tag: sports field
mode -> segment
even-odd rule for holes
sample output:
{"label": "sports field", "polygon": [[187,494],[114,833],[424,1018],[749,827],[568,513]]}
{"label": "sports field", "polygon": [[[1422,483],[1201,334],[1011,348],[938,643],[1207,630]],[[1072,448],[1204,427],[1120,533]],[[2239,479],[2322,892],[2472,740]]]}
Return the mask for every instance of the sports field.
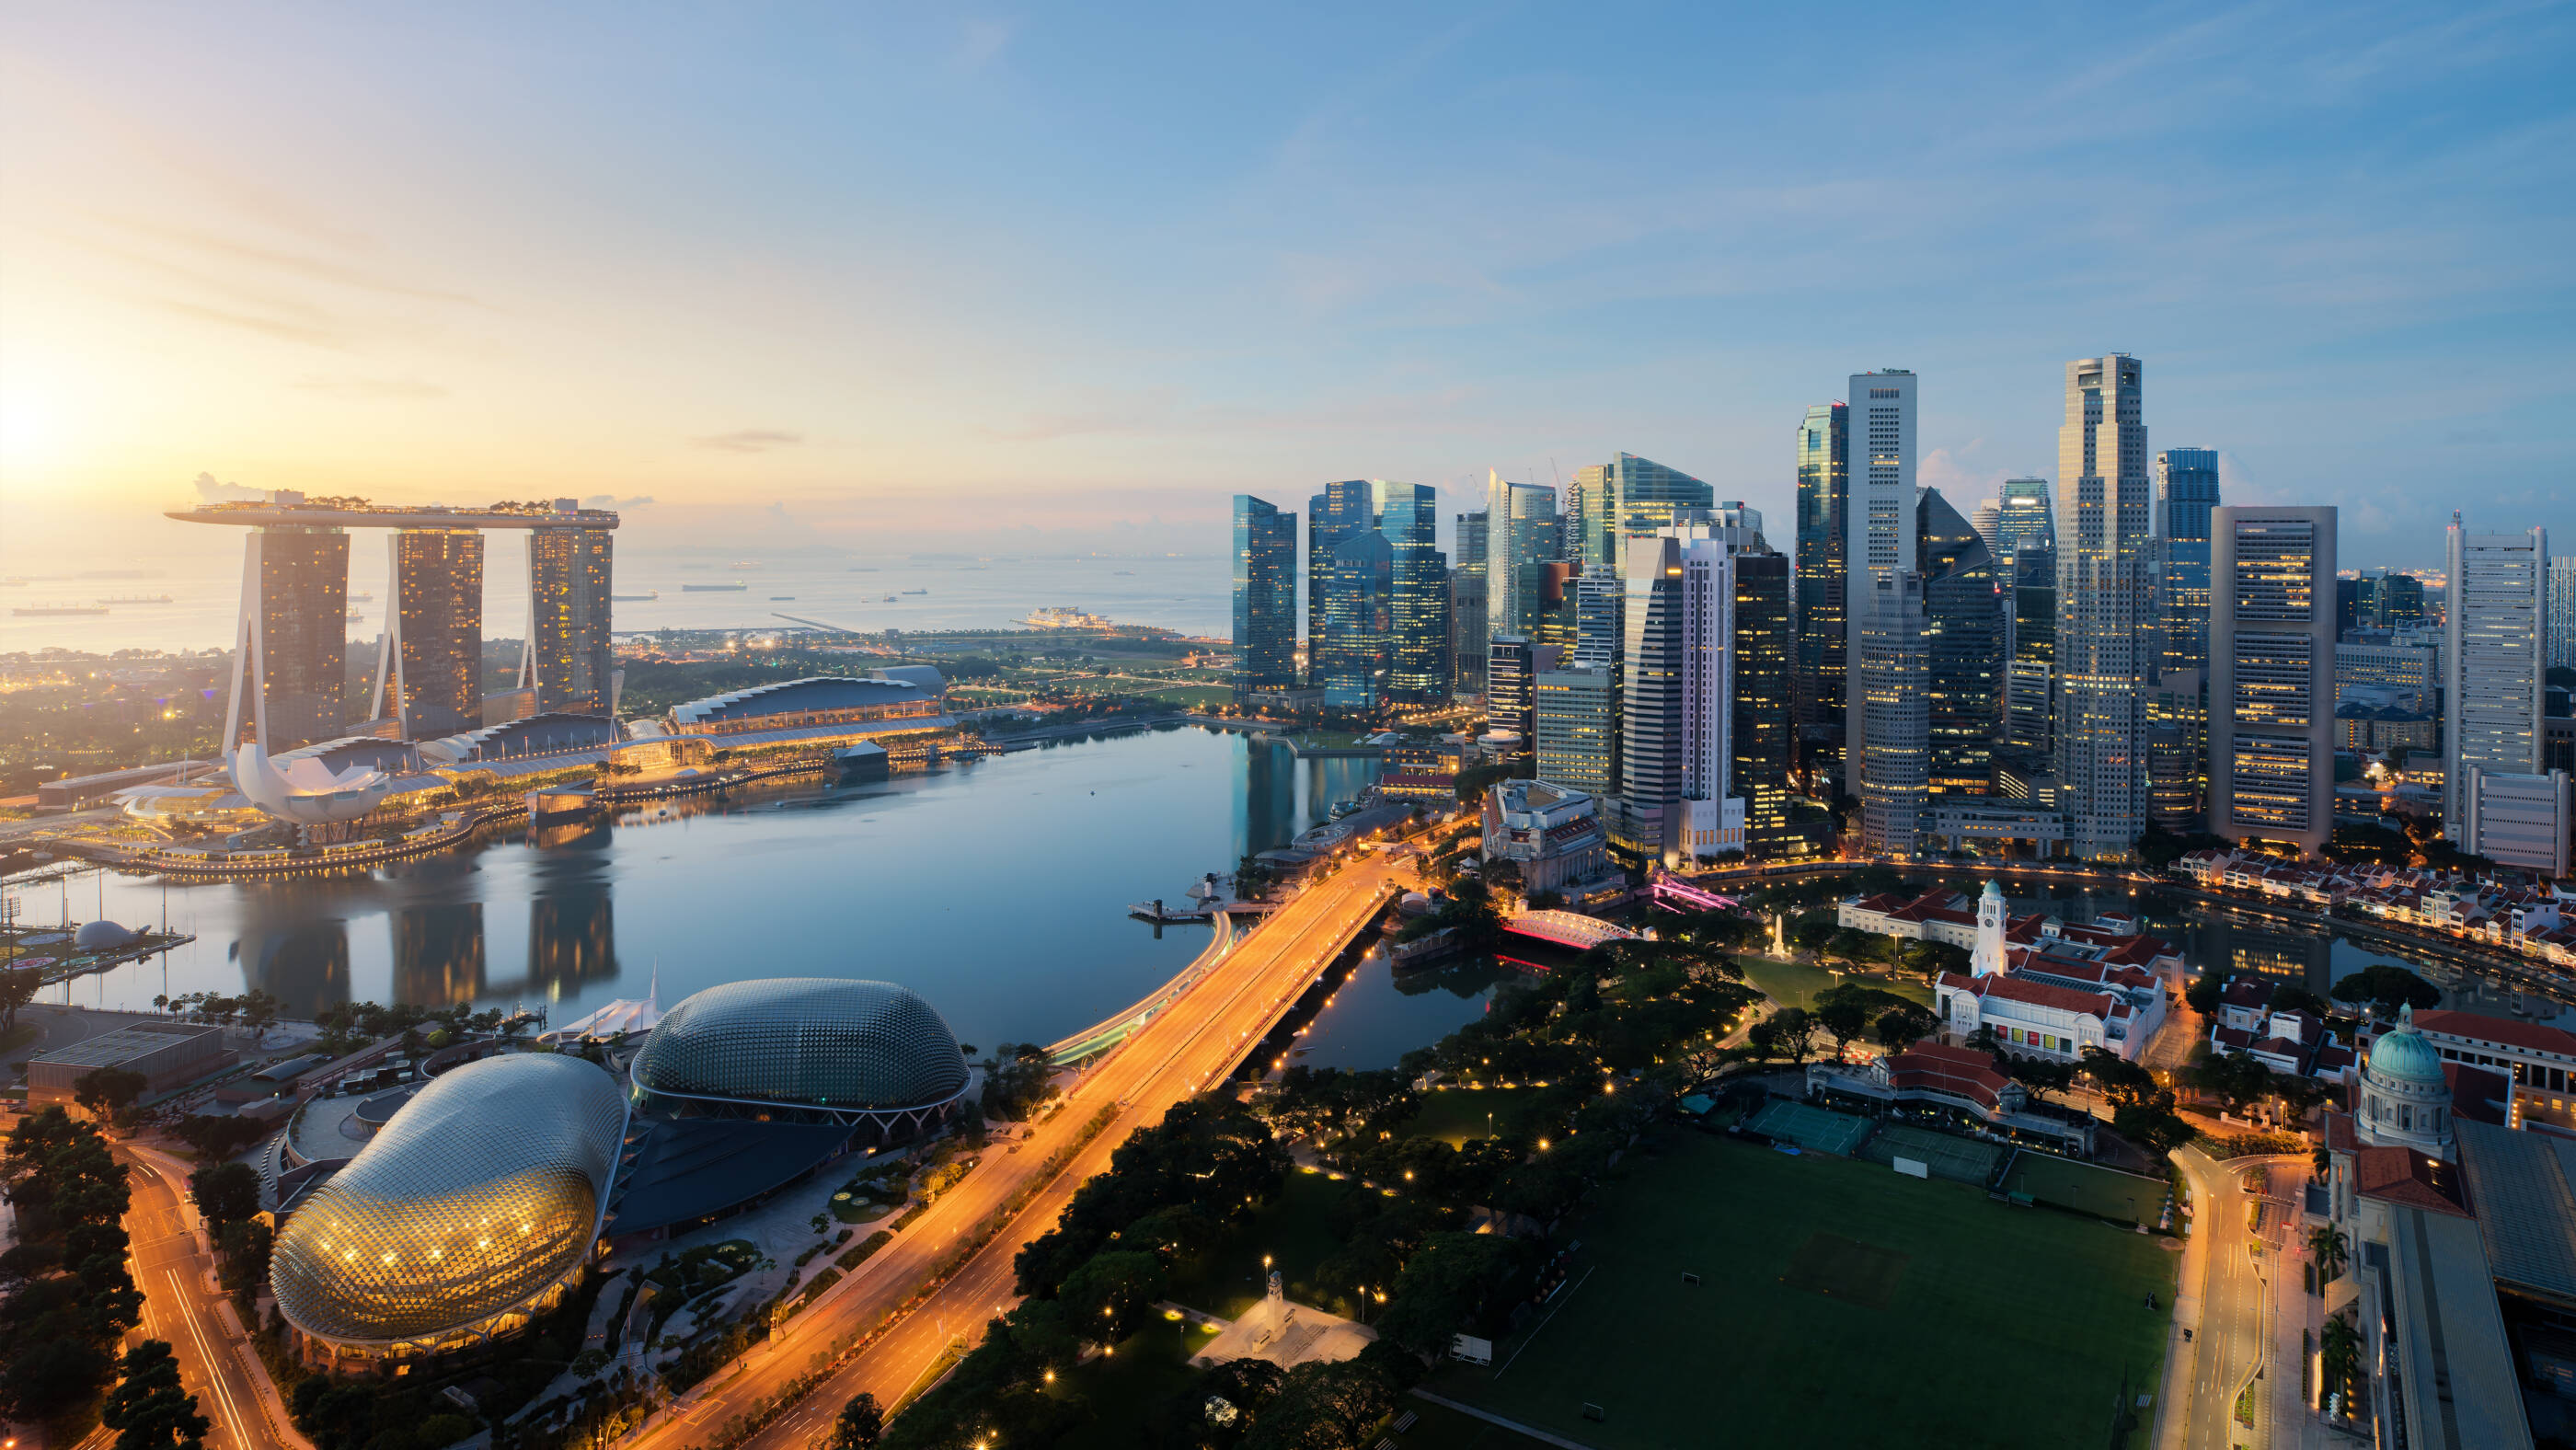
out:
{"label": "sports field", "polygon": [[2018,1156],[2001,1188],[2007,1192],[2027,1194],[2035,1200],[2114,1220],[2144,1222],[2153,1227],[2169,1192],[2162,1182],[2110,1169],[2028,1151]]}
{"label": "sports field", "polygon": [[1859,1156],[1871,1162],[1889,1165],[1899,1156],[1922,1162],[1933,1176],[1986,1188],[2008,1150],[2000,1144],[1901,1124],[1886,1124],[1861,1148]]}
{"label": "sports field", "polygon": [[1806,1149],[1849,1156],[1860,1142],[1868,1136],[1873,1125],[1870,1119],[1837,1113],[1786,1099],[1773,1099],[1746,1126],[1776,1138],[1784,1139]]}
{"label": "sports field", "polygon": [[[1449,1366],[1428,1389],[1599,1450],[1711,1444],[1880,1446],[2107,1447],[2120,1398],[2157,1388],[2169,1311],[2144,1308],[2148,1293],[2171,1305],[2177,1258],[2158,1240],[2073,1216],[2014,1209],[1967,1185],[1899,1176],[1874,1163],[1820,1156],[1790,1156],[1702,1134],[1664,1130],[1606,1187],[1576,1232],[1584,1244],[1558,1305],[1497,1346],[1493,1367]],[[1961,1378],[1999,1372],[2008,1365],[2008,1394],[1960,1393]]]}

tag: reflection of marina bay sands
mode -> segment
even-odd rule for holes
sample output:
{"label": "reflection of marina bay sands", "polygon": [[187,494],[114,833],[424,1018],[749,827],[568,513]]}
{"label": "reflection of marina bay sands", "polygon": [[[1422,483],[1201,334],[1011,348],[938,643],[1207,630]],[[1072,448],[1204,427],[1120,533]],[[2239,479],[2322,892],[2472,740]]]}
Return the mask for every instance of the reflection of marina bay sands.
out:
{"label": "reflection of marina bay sands", "polygon": [[[617,694],[610,666],[612,536],[620,517],[567,500],[480,508],[396,507],[280,490],[264,503],[212,504],[168,513],[177,520],[248,527],[225,750],[250,740],[275,753],[350,734],[343,717],[350,528],[388,529],[390,591],[367,733],[422,741],[541,713],[612,716]],[[515,690],[487,698],[482,691],[483,538],[483,529],[528,530],[530,626]]]}

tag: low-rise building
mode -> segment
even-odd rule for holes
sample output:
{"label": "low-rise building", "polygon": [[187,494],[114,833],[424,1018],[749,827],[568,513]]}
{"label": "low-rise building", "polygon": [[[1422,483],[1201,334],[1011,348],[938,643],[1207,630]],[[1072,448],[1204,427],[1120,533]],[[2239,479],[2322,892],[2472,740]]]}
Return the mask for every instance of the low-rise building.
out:
{"label": "low-rise building", "polygon": [[1482,856],[1486,861],[1509,860],[1518,866],[1524,891],[1557,890],[1598,877],[1608,868],[1606,833],[1599,818],[1598,801],[1586,792],[1532,779],[1516,779],[1495,785],[1484,803]]}
{"label": "low-rise building", "polygon": [[143,1074],[146,1094],[162,1092],[211,1073],[231,1062],[234,1056],[223,1044],[223,1029],[174,1023],[140,1022],[47,1051],[27,1061],[29,1101],[33,1106],[74,1102],[77,1080],[97,1069],[114,1068]]}
{"label": "low-rise building", "polygon": [[1995,1069],[1993,1059],[1982,1051],[1936,1043],[1921,1043],[1904,1052],[1877,1057],[1858,1067],[1821,1061],[1807,1066],[1809,1095],[1841,1094],[1879,1104],[1949,1110],[1969,1124],[1994,1131],[2036,1138],[2088,1158],[2094,1149],[2096,1120],[2088,1114],[2053,1111],[2032,1103],[2025,1087]]}

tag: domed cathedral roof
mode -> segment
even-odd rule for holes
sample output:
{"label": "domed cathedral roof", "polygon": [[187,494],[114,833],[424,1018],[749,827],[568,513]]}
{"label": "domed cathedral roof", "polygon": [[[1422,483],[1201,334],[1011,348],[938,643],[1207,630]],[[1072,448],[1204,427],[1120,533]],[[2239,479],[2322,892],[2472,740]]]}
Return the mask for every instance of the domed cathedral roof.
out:
{"label": "domed cathedral roof", "polygon": [[2413,1026],[2411,1005],[2401,1009],[2399,1025],[2376,1039],[2369,1052],[2364,1073],[2393,1086],[2400,1084],[2439,1088],[2447,1086],[2439,1053]]}

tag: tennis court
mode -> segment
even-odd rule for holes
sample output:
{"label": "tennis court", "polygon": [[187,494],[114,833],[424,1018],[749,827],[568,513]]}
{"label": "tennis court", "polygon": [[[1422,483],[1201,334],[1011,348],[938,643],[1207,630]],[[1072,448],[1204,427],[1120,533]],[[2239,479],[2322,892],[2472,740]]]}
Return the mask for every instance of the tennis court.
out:
{"label": "tennis court", "polygon": [[1887,1124],[1863,1148],[1860,1156],[1885,1165],[1900,1157],[1921,1161],[1932,1176],[1984,1188],[1990,1183],[2006,1151],[2002,1145],[1984,1140],[1957,1136],[1902,1124]]}
{"label": "tennis court", "polygon": [[2168,1195],[2168,1186],[2162,1181],[2026,1150],[2019,1155],[2002,1187],[2007,1192],[2026,1194],[2034,1200],[2112,1220],[2154,1224]]}
{"label": "tennis court", "polygon": [[1775,1099],[1762,1109],[1747,1126],[1773,1137],[1792,1142],[1805,1149],[1851,1156],[1875,1125],[1868,1119],[1833,1112],[1784,1099]]}

